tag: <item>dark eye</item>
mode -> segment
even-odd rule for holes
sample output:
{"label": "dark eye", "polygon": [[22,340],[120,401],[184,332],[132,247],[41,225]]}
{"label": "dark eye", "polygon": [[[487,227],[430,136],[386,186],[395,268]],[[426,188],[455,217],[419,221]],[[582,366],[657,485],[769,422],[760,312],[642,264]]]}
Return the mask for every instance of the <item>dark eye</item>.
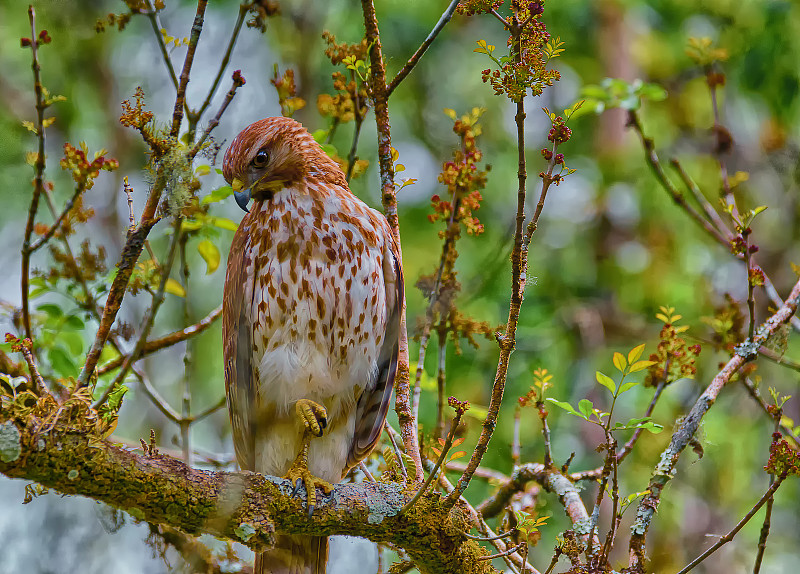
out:
{"label": "dark eye", "polygon": [[252,164],[254,167],[261,168],[265,167],[267,163],[269,158],[269,154],[264,150],[260,150],[256,155],[252,161]]}

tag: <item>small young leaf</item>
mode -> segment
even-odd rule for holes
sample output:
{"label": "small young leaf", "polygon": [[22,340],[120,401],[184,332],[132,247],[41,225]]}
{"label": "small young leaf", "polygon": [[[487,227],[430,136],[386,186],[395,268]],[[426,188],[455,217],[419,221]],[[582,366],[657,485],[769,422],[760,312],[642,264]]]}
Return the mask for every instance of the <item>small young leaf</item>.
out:
{"label": "small young leaf", "polygon": [[634,382],[628,382],[623,384],[619,387],[619,391],[618,394],[620,395],[634,387],[638,385],[640,383]]}
{"label": "small young leaf", "polygon": [[552,398],[547,398],[546,400],[568,412],[582,418],[584,417],[577,411],[568,402],[564,402],[556,400]]}
{"label": "small young leaf", "polygon": [[46,313],[50,317],[55,319],[59,318],[63,316],[63,312],[61,308],[54,304],[42,304],[36,307],[37,310]]}
{"label": "small young leaf", "polygon": [[612,378],[606,375],[599,371],[596,371],[596,378],[598,382],[609,390],[612,394],[616,394],[616,384]]}
{"label": "small young leaf", "polygon": [[185,297],[186,294],[184,289],[180,283],[170,277],[166,282],[165,289],[166,292],[181,297]]}
{"label": "small young leaf", "polygon": [[643,361],[638,361],[632,364],[629,369],[628,373],[634,373],[648,368],[656,363],[655,361],[645,360],[641,360]]}
{"label": "small young leaf", "polygon": [[645,344],[642,344],[635,347],[628,353],[627,360],[628,364],[632,364],[636,362],[641,356],[645,347]]}
{"label": "small young leaf", "polygon": [[78,374],[78,369],[76,364],[71,357],[68,351],[62,347],[58,346],[54,346],[48,352],[48,360],[53,370],[60,376],[65,378],[70,377],[76,377]]}
{"label": "small young leaf", "polygon": [[578,407],[584,418],[587,420],[589,419],[594,409],[593,404],[590,400],[586,399],[582,399],[579,403]]}
{"label": "small young leaf", "polygon": [[212,274],[219,266],[221,256],[219,250],[214,243],[207,239],[206,239],[197,244],[197,249],[206,264],[206,274]]}
{"label": "small young leaf", "polygon": [[620,372],[624,371],[627,364],[625,357],[619,352],[615,352],[613,356],[613,364]]}

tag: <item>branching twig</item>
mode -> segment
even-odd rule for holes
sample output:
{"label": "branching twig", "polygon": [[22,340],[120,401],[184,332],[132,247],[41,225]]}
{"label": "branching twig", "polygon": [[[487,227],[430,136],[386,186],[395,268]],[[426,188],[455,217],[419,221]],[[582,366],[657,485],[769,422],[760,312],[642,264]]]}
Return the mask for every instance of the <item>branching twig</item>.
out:
{"label": "branching twig", "polygon": [[188,116],[192,122],[196,123],[202,116],[202,115],[209,106],[215,94],[225,70],[228,64],[243,24],[249,5],[248,3],[244,3],[239,6],[239,13],[226,49],[220,64],[219,69],[205,100],[199,109],[195,112],[191,112]]}
{"label": "branching twig", "polygon": [[[221,316],[222,306],[220,305],[200,321],[184,329],[169,334],[163,337],[149,341],[144,345],[140,354],[140,359],[168,347],[184,341],[201,333],[207,329]],[[97,368],[97,372],[98,376],[120,367],[128,359],[129,355],[120,355],[120,356],[108,362]]]}
{"label": "branching twig", "polygon": [[[466,469],[460,478],[453,493],[446,499],[445,504],[452,506],[465,491],[473,474],[480,464],[493,434],[504,392],[510,356],[514,349],[516,333],[527,277],[527,252],[524,248],[524,232],[526,185],[527,174],[526,169],[524,129],[524,120],[526,116],[524,106],[524,98],[517,102],[515,119],[517,127],[518,177],[517,206],[514,239],[514,246],[511,257],[512,265],[512,290],[505,334],[498,337],[500,355],[492,389],[487,415],[483,423],[480,436]],[[517,63],[521,61],[519,38],[522,30],[517,29],[515,40],[516,48],[514,58]]]}
{"label": "branching twig", "polygon": [[172,126],[170,130],[170,136],[176,138],[179,134],[186,104],[186,90],[190,78],[190,74],[199,38],[202,31],[204,20],[204,15],[208,0],[198,0],[196,13],[191,30],[188,47],[178,85],[175,104],[172,117]]}
{"label": "branching twig", "polygon": [[644,563],[646,537],[651,520],[659,505],[661,492],[672,477],[680,455],[694,435],[703,417],[716,400],[722,389],[746,362],[757,357],[758,348],[769,340],[787,323],[794,314],[800,301],[800,281],[797,281],[783,306],[766,321],[757,331],[753,340],[749,340],[737,347],[736,353],[715,377],[674,432],[670,444],[662,454],[647,488],[647,493],[639,502],[636,518],[631,528],[629,567],[634,571],[641,568]]}
{"label": "branching twig", "polygon": [[219,124],[221,117],[224,113],[234,97],[238,88],[244,85],[244,80],[238,70],[233,74],[232,87],[228,92],[218,112],[208,125],[197,142],[193,147],[189,153],[189,160],[193,159],[200,150],[213,129]]}
{"label": "branching twig", "polygon": [[441,452],[436,462],[427,479],[411,499],[404,506],[401,510],[401,514],[413,506],[416,502],[425,492],[436,477],[439,470],[448,454],[453,442],[454,436],[463,414],[462,410],[458,409],[451,423],[450,430],[444,444],[441,449]]}
{"label": "branching twig", "polygon": [[156,314],[165,297],[166,286],[178,249],[179,241],[182,234],[181,229],[182,218],[176,216],[168,254],[166,260],[161,267],[161,277],[158,288],[154,295],[152,302],[143,320],[141,331],[131,354],[127,355],[118,374],[100,398],[94,404],[94,409],[104,404],[110,394],[118,385],[122,384],[133,363],[138,360],[146,342],[148,336],[154,324]]}
{"label": "branching twig", "polygon": [[36,14],[32,4],[28,9],[31,32],[30,44],[32,55],[32,68],[34,79],[34,89],[36,101],[36,111],[37,115],[36,132],[38,143],[37,157],[34,166],[34,189],[28,213],[21,253],[21,300],[23,329],[26,338],[32,338],[29,305],[29,280],[31,248],[30,243],[35,224],[35,220],[41,195],[44,187],[45,153],[45,140],[44,111],[47,106],[44,99],[44,91],[41,81],[40,72],[41,68],[38,57],[39,39],[36,29]]}

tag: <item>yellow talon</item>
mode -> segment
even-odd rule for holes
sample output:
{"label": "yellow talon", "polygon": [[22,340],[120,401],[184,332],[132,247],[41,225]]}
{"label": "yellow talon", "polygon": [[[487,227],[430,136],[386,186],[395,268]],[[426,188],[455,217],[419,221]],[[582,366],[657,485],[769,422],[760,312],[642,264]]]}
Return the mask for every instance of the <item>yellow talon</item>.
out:
{"label": "yellow talon", "polygon": [[299,492],[301,480],[306,490],[309,516],[311,516],[316,505],[316,487],[321,488],[327,495],[334,489],[330,483],[312,475],[308,468],[308,453],[310,441],[314,436],[321,437],[324,429],[327,425],[327,411],[323,406],[308,399],[299,399],[296,404],[296,411],[299,417],[303,421],[305,428],[301,450],[284,477],[295,485],[294,496]]}
{"label": "yellow talon", "polygon": [[296,411],[298,416],[303,422],[306,429],[317,437],[321,437],[327,424],[327,412],[324,406],[308,399],[299,399],[296,404]]}

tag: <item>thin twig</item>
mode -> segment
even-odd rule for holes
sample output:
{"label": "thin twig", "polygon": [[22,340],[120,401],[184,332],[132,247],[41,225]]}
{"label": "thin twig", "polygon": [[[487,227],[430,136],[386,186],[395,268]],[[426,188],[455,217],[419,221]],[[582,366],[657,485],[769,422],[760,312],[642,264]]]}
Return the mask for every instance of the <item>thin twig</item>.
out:
{"label": "thin twig", "polygon": [[202,31],[204,20],[204,15],[208,0],[198,0],[196,13],[191,30],[188,47],[178,85],[175,104],[172,117],[172,126],[170,132],[171,137],[176,138],[179,133],[184,114],[184,106],[186,106],[186,91],[195,54],[200,35]]}
{"label": "thin twig", "polygon": [[161,277],[157,291],[143,321],[141,330],[133,351],[128,355],[123,363],[120,371],[101,397],[93,404],[93,408],[97,408],[105,402],[110,394],[118,385],[122,384],[133,363],[137,361],[146,343],[147,337],[154,324],[155,316],[164,300],[167,281],[177,253],[181,232],[181,226],[182,218],[176,216],[173,228],[173,234],[170,244],[168,255],[165,262],[161,268]]}
{"label": "thin twig", "polygon": [[446,382],[446,360],[447,338],[447,332],[444,328],[439,330],[437,372],[437,413],[436,424],[434,434],[435,438],[443,438],[445,425],[444,413]]}
{"label": "thin twig", "polygon": [[[504,392],[510,358],[515,346],[516,329],[519,318],[527,276],[527,250],[523,249],[526,189],[527,176],[525,158],[524,120],[526,116],[523,98],[516,105],[516,112],[518,163],[518,182],[517,205],[514,240],[514,246],[511,257],[512,265],[512,288],[505,334],[498,337],[500,352],[487,415],[483,423],[479,439],[465,471],[459,479],[455,489],[444,502],[445,507],[452,507],[466,489],[475,471],[480,464],[496,427],[496,422]],[[519,63],[522,57],[519,42],[520,29],[516,29],[514,61]]]}
{"label": "thin twig", "polygon": [[[753,574],[759,574],[761,567],[771,526],[772,509],[774,502],[774,497],[770,497],[766,504],[765,515],[759,537],[758,548],[753,570]],[[780,433],[780,423],[783,416],[782,408],[778,407],[774,414],[774,433]],[[770,474],[769,482],[770,486],[774,483],[776,479],[774,474]]]}
{"label": "thin twig", "polygon": [[451,19],[458,5],[460,0],[452,0],[450,4],[440,18],[432,30],[412,56],[387,86],[386,95],[388,97],[413,69],[441,31]]}
{"label": "thin twig", "polygon": [[363,460],[359,464],[359,468],[361,471],[370,482],[376,482],[376,480],[369,470]]}
{"label": "thin twig", "polygon": [[152,5],[151,0],[145,0],[147,9],[146,14],[151,24],[155,36],[164,62],[171,80],[177,91],[179,85],[177,76],[166,46],[162,32],[162,27],[158,19],[158,14]]}
{"label": "thin twig", "polygon": [[37,395],[41,397],[46,396],[49,392],[40,373],[39,372],[34,359],[33,355],[29,346],[25,341],[20,346],[20,350],[28,366],[31,380],[32,380],[35,386]]}
{"label": "thin twig", "polygon": [[411,508],[418,499],[422,496],[433,481],[448,454],[453,442],[454,437],[458,426],[463,415],[463,411],[458,409],[451,423],[449,432],[444,444],[441,449],[441,452],[434,466],[427,479],[411,499],[404,505],[400,511],[401,514]]}
{"label": "thin twig", "polygon": [[[181,388],[182,400],[180,428],[183,459],[187,465],[191,465],[191,385],[190,386],[192,356],[191,351],[191,342],[187,341],[184,350],[183,362],[184,366]],[[190,294],[190,286],[189,281],[190,273],[186,256],[186,247],[189,237],[189,233],[180,233],[179,244],[179,255],[184,294],[182,301],[183,313],[183,324],[187,326],[192,325],[189,304]]]}
{"label": "thin twig", "polygon": [[45,140],[44,111],[46,107],[43,88],[40,75],[41,68],[38,58],[39,39],[36,30],[36,15],[35,10],[31,4],[28,9],[28,13],[31,29],[30,45],[32,54],[32,68],[34,79],[34,89],[36,101],[36,111],[37,115],[36,132],[38,143],[38,149],[36,161],[34,165],[34,189],[28,213],[21,253],[21,300],[23,330],[27,338],[32,338],[29,304],[29,280],[31,251],[30,246],[31,237],[34,230],[40,197],[44,188],[45,152]]}
{"label": "thin twig", "polygon": [[400,450],[395,439],[395,435],[398,435],[398,438],[403,438],[391,426],[388,422],[385,422],[384,428],[392,446],[396,458],[400,467],[404,480],[407,481],[408,477],[401,451]]}
{"label": "thin twig", "polygon": [[133,195],[134,191],[132,187],[129,183],[128,176],[123,177],[123,190],[126,196],[128,205],[129,215],[129,226],[127,231],[128,237],[132,232],[136,225],[134,208]]}
{"label": "thin twig", "polygon": [[348,162],[346,176],[346,180],[349,185],[351,179],[357,157],[357,148],[362,125],[365,117],[361,112],[361,107],[358,84],[355,78],[355,72],[351,72],[355,86],[354,117],[354,133],[348,157]]}
{"label": "thin twig", "polygon": [[749,512],[740,521],[732,530],[723,536],[712,546],[676,574],[686,574],[725,544],[731,541],[734,537],[749,521],[755,514],[767,501],[771,500],[775,492],[786,477],[785,474],[778,477],[770,486],[761,498]]}
{"label": "thin twig", "polygon": [[208,125],[197,142],[193,147],[189,153],[189,160],[193,159],[200,150],[213,129],[219,124],[221,117],[234,97],[238,88],[244,85],[244,80],[238,72],[234,72],[232,87],[228,92],[218,112]]}
{"label": "thin twig", "polygon": [[497,558],[503,557],[516,552],[520,550],[528,543],[523,542],[511,547],[502,553],[498,553],[493,555],[476,557],[475,560],[479,561],[490,560]]}
{"label": "thin twig", "polygon": [[728,241],[725,236],[691,206],[667,176],[656,153],[653,139],[646,136],[643,131],[639,117],[636,111],[630,110],[628,114],[628,126],[632,127],[639,137],[645,152],[647,162],[660,184],[669,194],[673,201],[677,204],[697,223],[711,235],[724,245],[729,245]]}
{"label": "thin twig", "polygon": [[45,245],[56,232],[64,219],[73,207],[76,200],[85,190],[83,186],[79,184],[75,190],[62,211],[57,217],[55,221],[41,237],[29,247],[30,252],[32,253]]}
{"label": "thin twig", "polygon": [[[616,459],[616,464],[620,464],[630,453],[641,435],[645,430],[641,427],[637,427],[631,437],[625,444],[621,450],[617,452]],[[657,385],[650,403],[644,414],[644,417],[651,417],[657,402],[666,386],[666,381],[662,379]]]}
{"label": "thin twig", "polygon": [[204,102],[198,110],[189,114],[193,122],[199,121],[202,115],[209,106],[215,94],[225,70],[229,62],[239,34],[250,4],[244,3],[239,6],[239,13],[226,49],[222,59],[216,76]]}
{"label": "thin twig", "polygon": [[464,536],[471,539],[481,541],[489,541],[498,540],[502,539],[507,538],[513,535],[517,532],[516,528],[508,531],[497,535],[492,537],[487,537],[475,536],[465,532],[460,533]]}
{"label": "thin twig", "polygon": [[[206,330],[221,316],[222,306],[220,305],[200,321],[184,329],[169,334],[163,337],[149,341],[145,344],[140,354],[140,359],[168,347],[184,341],[201,333]],[[120,356],[98,367],[96,371],[99,376],[120,367],[127,359],[130,355],[120,355]]]}
{"label": "thin twig", "polygon": [[728,241],[732,236],[732,234],[716,210],[706,198],[690,175],[685,171],[677,158],[670,159],[670,164],[678,173],[684,184],[691,193],[697,202],[703,209],[709,219],[714,225],[724,236]]}

